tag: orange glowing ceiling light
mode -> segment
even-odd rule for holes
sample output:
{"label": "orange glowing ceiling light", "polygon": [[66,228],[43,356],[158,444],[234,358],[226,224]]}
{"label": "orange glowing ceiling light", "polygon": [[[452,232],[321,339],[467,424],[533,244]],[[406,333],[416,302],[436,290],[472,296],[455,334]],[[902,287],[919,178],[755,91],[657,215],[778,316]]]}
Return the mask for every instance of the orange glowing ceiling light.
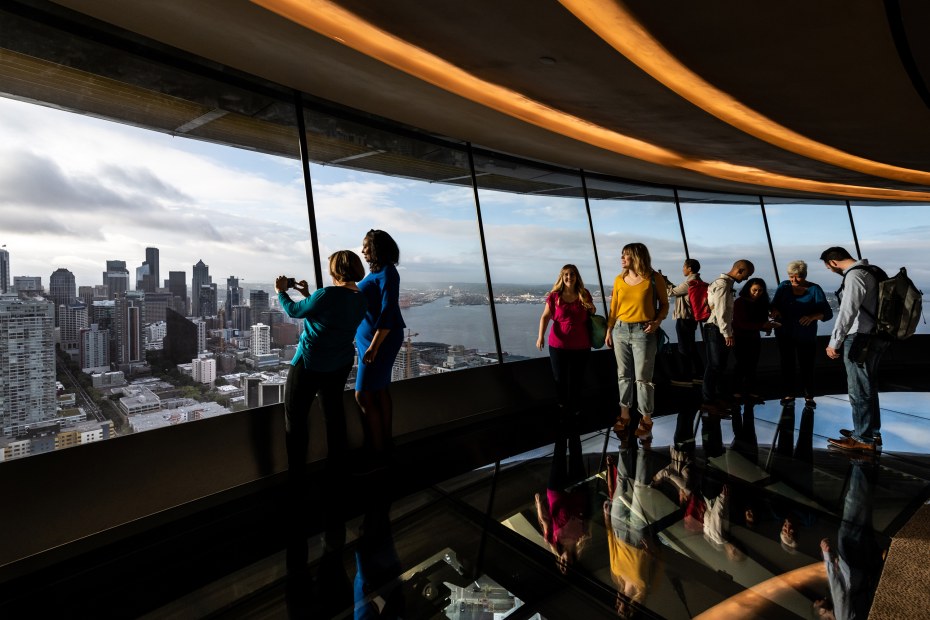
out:
{"label": "orange glowing ceiling light", "polygon": [[631,137],[553,108],[513,90],[484,80],[427,51],[373,25],[330,0],[250,0],[255,3],[296,23],[410,75],[476,103],[547,130],[615,153],[660,165],[685,169],[709,176],[738,182],[791,190],[879,200],[930,201],[930,192],[907,191],[824,182],[798,178],[731,163],[687,157],[670,149]]}
{"label": "orange glowing ceiling light", "polygon": [[781,125],[748,107],[728,94],[713,86],[688,68],[662,46],[630,12],[621,0],[558,0],[561,4],[608,44],[652,77],[691,103],[728,124],[759,139],[794,153],[835,166],[882,178],[924,185],[930,184],[930,172],[899,167],[859,157],[811,139]]}

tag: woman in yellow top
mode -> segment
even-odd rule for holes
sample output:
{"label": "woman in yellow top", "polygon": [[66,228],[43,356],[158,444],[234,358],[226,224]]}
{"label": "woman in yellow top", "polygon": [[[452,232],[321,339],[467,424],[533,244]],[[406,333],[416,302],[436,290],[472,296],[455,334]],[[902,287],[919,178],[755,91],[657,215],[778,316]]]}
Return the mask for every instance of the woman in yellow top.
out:
{"label": "woman in yellow top", "polygon": [[651,417],[654,407],[654,386],[652,381],[658,342],[657,335],[661,322],[667,315],[669,306],[664,277],[652,269],[649,251],[643,243],[631,243],[623,248],[621,258],[622,271],[614,280],[605,344],[614,349],[617,365],[621,411],[613,430],[620,436],[630,422],[630,408],[634,382],[636,387],[636,400],[641,419],[635,433],[637,437],[645,439],[651,438],[652,421]]}

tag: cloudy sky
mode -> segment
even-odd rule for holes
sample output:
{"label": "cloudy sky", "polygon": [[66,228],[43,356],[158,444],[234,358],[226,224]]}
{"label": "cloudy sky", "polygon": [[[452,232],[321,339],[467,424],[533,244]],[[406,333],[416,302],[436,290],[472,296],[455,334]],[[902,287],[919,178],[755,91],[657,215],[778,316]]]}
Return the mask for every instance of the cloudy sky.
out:
{"label": "cloudy sky", "polygon": [[[312,280],[308,221],[299,162],[166,135],[16,101],[0,98],[0,242],[11,254],[11,275],[41,276],[46,287],[50,273],[61,266],[74,272],[79,286],[100,283],[106,260],[125,260],[133,277],[147,246],[159,247],[162,279],[172,270],[186,271],[189,282],[193,264],[203,259],[218,284],[231,274],[246,282],[271,282],[279,272]],[[472,189],[400,179],[314,164],[311,171],[322,255],[341,249],[359,250],[362,237],[370,227],[388,230],[401,246],[401,271],[403,282],[484,282]],[[577,263],[587,283],[597,282],[589,230],[582,200],[480,191],[480,198],[493,279],[502,283],[551,283],[564,263]],[[649,245],[656,265],[675,279],[685,255],[674,205],[599,201],[591,203],[605,286],[609,286],[619,267],[620,247],[637,240]],[[705,263],[704,275],[718,273],[736,258],[751,257],[766,280],[776,280],[758,207],[701,205],[682,206],[690,253]],[[909,266],[915,280],[930,288],[930,273],[925,266],[930,208],[892,207],[853,207],[864,255],[888,267]],[[811,277],[830,289],[838,286],[816,261],[822,248],[838,243],[854,249],[845,207],[788,205],[768,207],[767,213],[781,273],[789,259],[802,258],[811,262]]]}

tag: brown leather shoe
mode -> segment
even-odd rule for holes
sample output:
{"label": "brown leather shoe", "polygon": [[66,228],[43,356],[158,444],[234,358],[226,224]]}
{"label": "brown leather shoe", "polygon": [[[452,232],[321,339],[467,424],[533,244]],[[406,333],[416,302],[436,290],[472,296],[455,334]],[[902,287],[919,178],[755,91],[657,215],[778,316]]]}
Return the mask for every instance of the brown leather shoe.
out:
{"label": "brown leather shoe", "polygon": [[[852,429],[840,429],[839,433],[844,437],[852,437],[853,433]],[[882,446],[882,438],[880,434],[875,434],[874,439],[875,445],[879,447]]]}
{"label": "brown leather shoe", "polygon": [[851,437],[845,437],[841,439],[828,438],[828,442],[830,446],[846,450],[856,450],[874,453],[876,449],[874,443],[866,443],[858,441]]}

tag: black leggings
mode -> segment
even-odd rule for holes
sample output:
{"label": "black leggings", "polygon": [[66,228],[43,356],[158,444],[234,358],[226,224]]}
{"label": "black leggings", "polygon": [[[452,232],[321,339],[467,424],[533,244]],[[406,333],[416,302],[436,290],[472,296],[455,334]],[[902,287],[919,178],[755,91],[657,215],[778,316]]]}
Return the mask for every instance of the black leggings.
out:
{"label": "black leggings", "polygon": [[346,380],[351,370],[351,365],[327,372],[307,370],[300,361],[290,368],[286,382],[284,407],[285,413],[286,444],[290,477],[302,476],[306,468],[309,434],[309,411],[318,392],[326,421],[327,447],[327,459],[330,469],[339,467],[344,464],[347,448],[347,438],[346,423],[343,401]]}
{"label": "black leggings", "polygon": [[564,349],[549,346],[549,350],[551,365],[557,388],[558,402],[560,406],[569,411],[580,411],[584,387],[584,380],[588,357],[590,353],[590,349]]}

